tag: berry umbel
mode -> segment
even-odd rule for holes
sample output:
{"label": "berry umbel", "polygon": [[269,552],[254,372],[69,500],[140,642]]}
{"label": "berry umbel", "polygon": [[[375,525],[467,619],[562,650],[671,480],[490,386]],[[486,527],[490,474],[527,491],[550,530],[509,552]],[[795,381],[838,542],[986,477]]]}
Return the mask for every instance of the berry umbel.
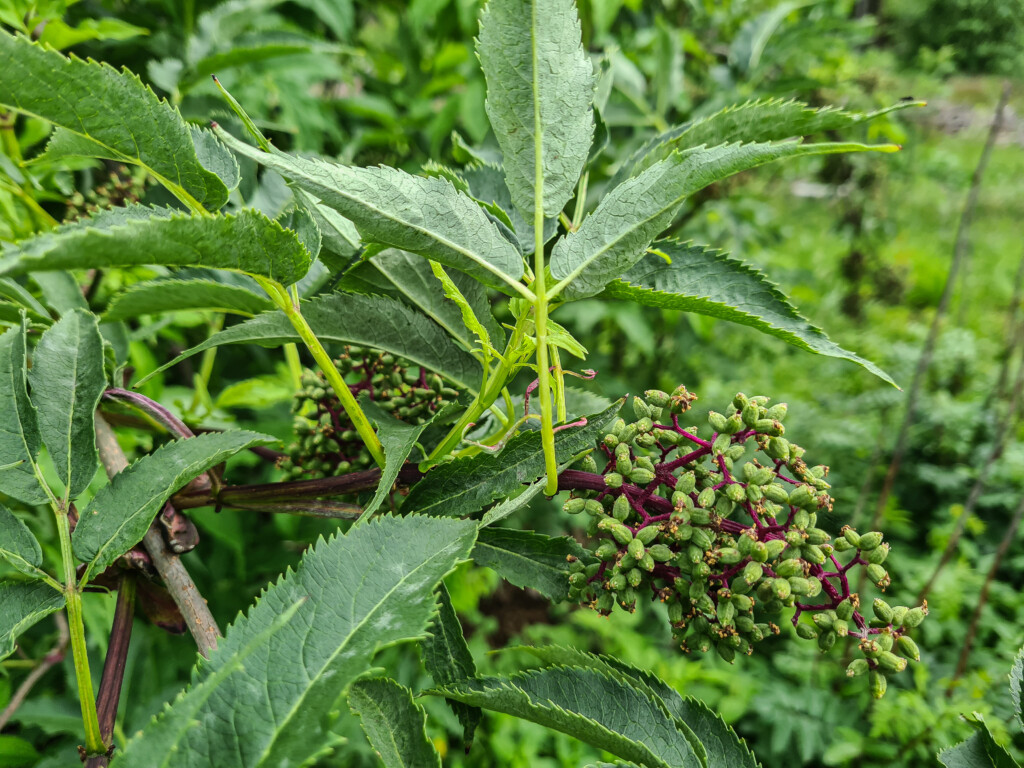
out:
{"label": "berry umbel", "polygon": [[589,515],[585,529],[594,539],[594,563],[571,562],[570,591],[572,597],[607,616],[616,605],[631,612],[644,597],[667,604],[674,639],[685,652],[714,650],[729,663],[738,654],[750,654],[755,643],[780,632],[781,613],[791,610],[795,633],[827,652],[840,637],[857,642],[861,656],[848,666],[849,676],[870,673],[872,694],[883,695],[887,676],[904,670],[909,660],[919,661],[918,647],[906,633],[924,620],[928,607],[893,607],[880,598],[871,603],[871,618],[866,617],[860,596],[850,590],[851,570],[863,568],[872,584],[884,591],[891,581],[883,565],[890,550],[880,532],[858,533],[847,525],[835,539],[817,523],[819,511],[832,510],[826,466],[808,466],[802,448],[785,438],[786,404],[770,405],[767,397],[737,394],[724,413],[709,412],[710,439],[700,438],[697,427],[679,424],[696,397],[681,386],[671,394],[653,390],[633,400],[634,421],[618,420],[593,454],[562,476],[562,486],[577,489],[563,507],[567,513]]}

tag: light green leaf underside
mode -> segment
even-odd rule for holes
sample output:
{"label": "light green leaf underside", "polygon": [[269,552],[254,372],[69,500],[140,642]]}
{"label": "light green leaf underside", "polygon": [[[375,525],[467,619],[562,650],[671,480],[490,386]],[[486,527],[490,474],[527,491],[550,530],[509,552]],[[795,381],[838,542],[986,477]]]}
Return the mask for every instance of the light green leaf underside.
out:
{"label": "light green leaf underside", "polygon": [[[512,438],[498,455],[485,453],[459,458],[431,469],[424,478],[412,488],[403,505],[403,509],[441,516],[462,516],[475,513],[494,500],[519,491],[524,484],[531,483],[544,474],[544,459],[540,431],[529,431]],[[593,447],[604,429],[613,421],[622,403],[618,401],[606,410],[589,418],[587,426],[567,428],[555,434],[555,449],[558,462],[564,462],[582,451]]]}
{"label": "light green leaf underside", "polygon": [[[503,170],[498,166],[482,163],[477,163],[458,172],[460,177],[464,179],[473,198],[485,204],[496,206],[507,214],[519,244],[524,253],[532,253],[535,248],[535,236],[532,216],[526,219],[513,204],[512,199],[507,187]],[[558,219],[557,215],[545,218],[544,233],[544,243],[548,242],[558,232]]]}
{"label": "light green leaf underside", "polygon": [[[527,487],[522,493],[503,500],[486,511],[481,520],[481,527],[486,527],[506,518],[529,504],[545,487],[547,481],[546,476],[539,479]],[[568,466],[559,467],[560,472]]]}
{"label": "light green leaf underside", "polygon": [[0,585],[0,661],[13,653],[18,636],[29,629],[44,617],[64,607],[64,595],[41,581],[26,582],[2,581]]}
{"label": "light green leaf underside", "polygon": [[[420,643],[422,659],[426,670],[436,685],[440,686],[476,676],[476,667],[464,635],[462,626],[452,605],[450,595],[443,581],[436,590],[438,610],[432,619],[427,634]],[[455,701],[449,700],[449,704],[463,727],[464,741],[467,747],[472,743],[474,733],[481,720],[481,709]]]}
{"label": "light green leaf underside", "polygon": [[349,706],[360,718],[363,730],[372,746],[386,768],[441,768],[440,756],[426,735],[426,715],[422,708],[413,701],[410,690],[390,678],[376,678],[359,681],[353,684],[347,695]]}
{"label": "light green leaf underside", "polygon": [[40,442],[36,411],[28,396],[26,376],[25,329],[20,321],[17,326],[6,331],[0,338],[0,466],[16,464],[0,471],[0,492],[28,504],[43,504],[48,498],[33,472],[32,464],[39,452]]}
{"label": "light green leaf underside", "polygon": [[[462,388],[473,391],[479,386],[480,365],[470,354],[462,349],[432,320],[399,302],[385,297],[335,293],[320,296],[303,303],[301,312],[320,341],[362,345],[396,354],[443,376]],[[203,350],[226,344],[253,343],[269,347],[302,341],[283,312],[275,311],[263,314],[219,332],[160,367],[152,376]]]}
{"label": "light green leaf underside", "polygon": [[113,298],[103,317],[107,321],[123,320],[145,315],[191,310],[207,310],[237,314],[250,317],[273,308],[273,304],[269,299],[243,287],[203,280],[158,279],[135,284]]}
{"label": "light green leaf underside", "polygon": [[99,213],[93,218],[69,224],[6,248],[0,254],[0,275],[16,275],[34,271],[136,266],[141,265],[192,266],[231,270],[267,277],[288,285],[300,279],[309,268],[311,258],[294,234],[255,210],[247,209],[233,215],[206,217],[188,217],[165,210],[134,206]]}
{"label": "light green leaf underside", "polygon": [[320,260],[333,272],[339,271],[347,267],[349,261],[359,249],[360,239],[358,231],[350,221],[331,208],[325,205],[316,198],[303,190],[293,187],[293,192],[297,204],[303,206],[311,215],[321,233],[321,247]]}
{"label": "light green leaf underside", "polygon": [[765,98],[727,107],[713,114],[671,129],[649,140],[615,174],[613,185],[638,174],[675,151],[701,146],[715,146],[723,143],[775,141],[844,129],[911,106],[918,106],[920,102],[906,101],[869,113],[852,112],[835,107],[812,108],[800,101],[774,98]]}
{"label": "light green leaf underside", "polygon": [[368,418],[373,422],[379,439],[384,448],[385,464],[374,496],[364,509],[356,524],[368,519],[372,513],[376,511],[388,496],[401,468],[404,464],[422,433],[429,425],[429,421],[419,425],[408,424],[397,419],[384,411],[366,397],[361,397],[360,404]]}
{"label": "light green leaf underside", "polygon": [[46,309],[29,291],[15,281],[7,279],[0,279],[0,298],[6,299],[21,307],[25,308],[28,312],[30,320],[48,323],[52,322]]}
{"label": "light green leaf underside", "polygon": [[566,558],[571,555],[579,559],[589,560],[588,554],[579,543],[567,536],[553,537],[531,531],[490,527],[481,529],[471,557],[476,563],[496,571],[502,578],[519,587],[534,589],[553,601],[562,601],[568,597],[568,586],[569,564]]}
{"label": "light green leaf underside", "polygon": [[691,697],[684,697],[662,680],[651,673],[641,670],[610,656],[600,656],[570,647],[558,646],[530,647],[524,646],[518,649],[530,653],[550,665],[576,666],[594,669],[619,679],[659,699],[671,715],[686,724],[707,753],[707,768],[760,768],[756,759],[745,743],[721,717],[701,702]]}
{"label": "light green leaf underside", "polygon": [[37,409],[40,436],[53,461],[58,477],[68,490],[69,499],[75,499],[91,482],[97,467],[94,425],[94,414],[106,385],[104,369],[103,341],[94,315],[80,309],[66,314],[42,335],[34,351],[30,379],[32,387],[32,400]]}
{"label": "light green leaf underside", "polygon": [[16,569],[29,575],[38,575],[36,569],[43,565],[42,553],[39,543],[23,521],[4,506],[0,504],[0,557],[6,560]]}
{"label": "light green leaf underside", "polygon": [[676,722],[665,710],[661,703],[637,688],[595,670],[570,667],[552,667],[500,678],[489,677],[462,681],[430,692],[487,709],[513,715],[565,733],[619,757],[650,768],[703,768],[702,755],[694,751],[682,724]]}
{"label": "light green leaf underside", "polygon": [[698,313],[749,326],[810,352],[855,362],[883,380],[896,386],[891,377],[874,364],[836,345],[820,330],[801,317],[778,288],[752,267],[713,250],[672,240],[655,242],[652,250],[618,280],[609,284],[604,293],[608,297],[633,301],[643,305]]}
{"label": "light green leaf underside", "polygon": [[797,142],[733,144],[675,153],[613,189],[583,222],[579,229],[556,243],[551,256],[551,272],[556,280],[565,282],[561,292],[565,299],[573,300],[596,295],[612,280],[620,276],[641,257],[649,244],[670,225],[687,197],[716,182],[742,171],[781,159],[812,155],[893,149],[884,145],[877,147],[852,143],[801,144]]}
{"label": "light green leaf underside", "polygon": [[1010,673],[1010,693],[1015,716],[1020,726],[1024,729],[1024,717],[1022,717],[1022,685],[1024,685],[1024,648],[1021,648],[1015,658]]}
{"label": "light green leaf underside", "polygon": [[101,572],[131,547],[141,541],[156,515],[170,496],[190,481],[240,451],[252,446],[273,444],[278,441],[270,436],[239,430],[205,434],[168,443],[153,453],[142,457],[111,479],[81,511],[79,520],[72,537],[74,552],[79,559],[90,564],[83,579]]}
{"label": "light green leaf underside", "polygon": [[415,176],[387,167],[360,168],[330,163],[323,160],[289,156],[277,152],[265,153],[219,130],[218,135],[236,152],[278,172],[294,184],[310,193],[353,223],[364,241],[395,247],[425,256],[467,273],[488,284],[501,289],[516,288],[524,270],[522,257],[517,248],[504,237],[475,201],[455,189],[447,180]]}
{"label": "light green leaf underside", "polygon": [[533,222],[538,164],[543,174],[542,205],[545,216],[557,216],[571,196],[585,164],[593,138],[594,122],[592,106],[595,82],[592,65],[581,44],[580,23],[572,0],[490,0],[482,13],[477,49],[487,86],[486,110],[504,157],[503,164],[512,201],[526,220]]}
{"label": "light green leaf underside", "polygon": [[[296,602],[304,601],[284,631],[278,632],[251,652],[242,668],[223,677],[206,700],[189,715],[193,726],[172,741],[159,739],[151,749],[146,732],[130,742],[120,766],[150,767],[166,759],[168,749],[177,748],[172,764],[177,768],[304,765],[327,753],[338,738],[331,729],[341,693],[357,677],[365,672],[378,648],[422,636],[435,606],[431,595],[438,581],[469,553],[477,530],[473,522],[415,516],[400,518],[384,516],[317,544],[305,554],[299,566],[267,589],[253,607],[228,630],[217,651],[194,672],[191,690],[219,672],[222,666]],[[176,702],[155,724],[178,717]]]}
{"label": "light green leaf underside", "polygon": [[197,155],[190,129],[176,109],[157,97],[136,75],[95,62],[66,57],[55,51],[32,43],[26,38],[1,32],[0,37],[0,102],[22,113],[39,117],[103,148],[100,156],[143,165],[173,191],[213,211],[227,203],[228,189],[217,175],[203,167]]}

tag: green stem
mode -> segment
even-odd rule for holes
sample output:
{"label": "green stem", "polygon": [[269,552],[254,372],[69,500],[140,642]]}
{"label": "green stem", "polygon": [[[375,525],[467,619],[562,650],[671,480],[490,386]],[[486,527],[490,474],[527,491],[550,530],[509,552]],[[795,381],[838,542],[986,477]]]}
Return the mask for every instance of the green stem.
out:
{"label": "green stem", "polygon": [[565,392],[564,373],[560,361],[560,355],[557,348],[552,348],[551,353],[554,370],[555,401],[557,412],[556,418],[559,423],[565,422],[567,417],[565,397]]}
{"label": "green stem", "polygon": [[[208,392],[209,383],[213,373],[218,347],[214,346],[204,351],[202,357],[198,377],[202,385],[202,390]],[[225,316],[219,313],[210,324],[210,335],[216,334],[223,328]],[[191,413],[198,408],[201,399],[200,388],[196,387],[189,410]]]}
{"label": "green stem", "polygon": [[286,290],[278,283],[262,278],[257,278],[261,285],[275,303],[285,314],[329,382],[357,432],[378,465],[383,469],[385,462],[383,448],[370,423],[333,361],[301,313],[298,304],[292,301]]}
{"label": "green stem", "polygon": [[293,386],[296,392],[302,389],[302,365],[297,346],[293,343],[284,344],[284,352],[286,361]]}
{"label": "green stem", "polygon": [[85,637],[82,609],[82,594],[76,582],[75,564],[71,545],[70,530],[67,511],[61,508],[55,508],[55,512],[64,574],[64,587],[71,645],[81,709],[86,735],[86,750],[89,755],[101,755],[107,751],[100,730]]}

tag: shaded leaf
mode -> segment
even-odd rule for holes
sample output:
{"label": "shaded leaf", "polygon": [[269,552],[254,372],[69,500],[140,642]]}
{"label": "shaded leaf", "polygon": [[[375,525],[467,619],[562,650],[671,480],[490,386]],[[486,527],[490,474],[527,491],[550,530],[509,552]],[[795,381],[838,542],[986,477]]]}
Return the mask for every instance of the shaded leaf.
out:
{"label": "shaded leaf", "polygon": [[232,215],[207,217],[184,216],[165,209],[132,206],[104,211],[90,218],[71,223],[6,248],[0,254],[0,275],[14,275],[37,271],[129,266],[155,264],[170,266],[197,266],[238,271],[270,278],[286,284],[294,283],[305,274],[310,264],[309,254],[293,233],[255,210],[246,209]]}
{"label": "shaded leaf", "polygon": [[5,507],[0,504],[0,557],[4,558],[15,568],[23,573],[34,576],[38,575],[37,569],[42,566],[43,561],[41,548],[37,540],[22,520]]}
{"label": "shaded leaf", "polygon": [[158,279],[134,284],[114,297],[104,314],[104,319],[108,321],[130,319],[138,316],[168,312],[194,310],[207,310],[251,316],[273,309],[273,304],[266,296],[261,296],[246,288],[205,280]]}
{"label": "shaded leaf", "polygon": [[582,46],[580,23],[572,0],[490,0],[482,13],[477,49],[487,86],[486,110],[503,155],[503,166],[514,205],[527,221],[533,221],[535,207],[540,204],[546,216],[557,216],[572,195],[590,150],[594,130],[593,103],[595,80],[591,63]]}
{"label": "shaded leaf", "polygon": [[153,453],[142,457],[110,480],[84,508],[72,536],[74,552],[79,559],[89,564],[82,580],[99,573],[142,539],[159,511],[170,496],[190,481],[240,451],[252,446],[274,444],[278,440],[269,436],[240,430],[225,432],[209,433],[168,443]]}
{"label": "shaded leaf", "polygon": [[1024,728],[1024,718],[1022,718],[1022,684],[1024,684],[1024,648],[1022,648],[1015,657],[1013,665],[1010,672],[1010,687],[1011,699],[1015,715],[1019,724]]}
{"label": "shaded leaf", "polygon": [[62,608],[65,602],[64,595],[41,581],[24,582],[18,581],[0,581],[0,661],[10,655],[15,649],[17,637],[48,615]]}
{"label": "shaded leaf", "polygon": [[103,341],[94,314],[76,310],[66,314],[42,335],[34,351],[30,380],[32,387],[32,400],[37,410],[40,437],[47,448],[59,478],[66,488],[69,499],[74,499],[87,488],[95,474],[97,466],[94,425],[94,414],[106,385],[104,369]]}
{"label": "shaded leaf", "polygon": [[[469,553],[477,530],[474,522],[412,516],[400,518],[385,516],[319,543],[305,553],[299,566],[267,589],[247,614],[230,627],[215,653],[195,671],[191,688],[148,729],[131,741],[113,766],[148,768],[171,765],[175,768],[298,765],[312,764],[315,757],[326,756],[340,739],[331,731],[339,697],[349,684],[366,671],[377,649],[421,636],[433,610],[432,593],[438,581]],[[222,667],[276,620],[280,613],[304,600],[284,631],[276,633],[252,652],[242,668],[222,675]],[[185,708],[193,691],[221,674],[205,702]],[[161,731],[168,722],[192,724],[164,739]],[[245,717],[237,717],[239,702],[244,702]]]}
{"label": "shaded leaf", "polygon": [[19,322],[18,326],[10,329],[0,336],[0,467],[7,467],[0,470],[0,491],[27,504],[43,504],[49,499],[36,478],[32,465],[41,447],[36,412],[29,398],[27,390],[25,339],[26,330],[23,323]]}
{"label": "shaded leaf", "polygon": [[562,601],[568,597],[569,555],[587,561],[593,559],[578,542],[568,536],[552,537],[526,530],[488,527],[480,530],[472,555],[473,560],[478,564],[495,570],[502,578],[519,587],[535,589],[552,601]]}
{"label": "shaded leaf", "polygon": [[[462,516],[474,513],[498,498],[509,496],[545,473],[543,450],[540,431],[529,431],[512,438],[498,455],[484,453],[456,459],[431,469],[423,479],[412,488],[403,506],[405,510],[444,516]],[[620,400],[604,411],[589,418],[586,426],[565,429],[555,434],[555,450],[558,463],[564,462],[581,452],[593,447],[616,416],[622,404]]]}
{"label": "shaded leaf", "polygon": [[485,283],[504,290],[521,288],[518,281],[524,271],[522,256],[471,198],[457,191],[446,179],[413,176],[397,169],[384,167],[360,168],[330,163],[324,160],[290,156],[277,152],[265,153],[232,137],[222,130],[217,133],[234,151],[276,171],[296,185],[309,192],[353,223],[364,240],[398,248],[422,255],[468,273]]}
{"label": "shaded leaf", "polygon": [[389,678],[375,678],[358,681],[352,685],[347,694],[349,706],[360,717],[362,728],[370,743],[386,768],[425,768],[442,766],[440,756],[426,735],[426,716],[422,708],[413,701],[410,690]]}
{"label": "shaded leaf", "polygon": [[[217,174],[203,167],[197,155],[191,131],[176,109],[157,97],[136,75],[126,71],[119,72],[107,65],[74,57],[68,58],[53,50],[32,43],[26,38],[0,31],[0,71],[5,72],[0,84],[0,102],[24,114],[36,116],[63,128],[77,139],[77,153],[142,165],[177,195],[215,211],[228,201],[228,189]],[[93,145],[90,151],[83,151],[88,145]]]}
{"label": "shaded leaf", "polygon": [[855,362],[885,381],[896,386],[891,377],[872,363],[836,345],[820,330],[801,317],[784,295],[757,270],[744,263],[703,247],[671,240],[655,242],[654,251],[646,255],[620,279],[610,283],[604,293],[608,297],[629,300],[643,305],[694,312],[749,326],[808,351]]}
{"label": "shaded leaf", "polygon": [[[461,348],[436,324],[428,318],[397,301],[383,297],[340,293],[320,295],[302,304],[302,313],[317,337],[323,342],[337,342],[371,347],[398,355],[439,374],[462,388],[475,392],[479,385],[480,365],[470,354]],[[300,338],[288,318],[280,310],[265,313],[219,332],[160,367],[150,377],[201,351],[226,344],[253,343],[268,347],[300,342]]]}
{"label": "shaded leaf", "polygon": [[429,420],[419,425],[405,423],[393,417],[367,398],[361,397],[360,404],[365,414],[375,427],[377,435],[384,449],[385,462],[379,483],[373,497],[365,507],[356,525],[369,518],[371,514],[377,510],[390,493],[400,470],[406,461],[423,431],[430,425]]}

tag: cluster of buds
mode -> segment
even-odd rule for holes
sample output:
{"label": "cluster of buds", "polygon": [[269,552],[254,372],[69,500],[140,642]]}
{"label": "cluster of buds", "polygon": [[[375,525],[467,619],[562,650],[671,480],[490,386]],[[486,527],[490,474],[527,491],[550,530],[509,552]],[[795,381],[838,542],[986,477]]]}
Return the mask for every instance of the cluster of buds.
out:
{"label": "cluster of buds", "polygon": [[595,562],[570,561],[570,596],[607,616],[616,604],[632,613],[643,596],[666,603],[674,638],[684,652],[713,650],[730,663],[737,654],[750,654],[755,643],[779,632],[780,614],[789,609],[796,634],[828,652],[840,637],[856,638],[862,655],[848,669],[850,676],[871,671],[873,694],[885,693],[885,675],[901,671],[920,654],[906,631],[921,623],[928,608],[891,607],[880,599],[874,601],[871,620],[862,615],[859,595],[850,589],[851,570],[864,567],[867,578],[883,592],[891,580],[883,565],[890,549],[879,532],[860,533],[846,526],[835,540],[816,523],[819,512],[832,509],[826,466],[807,466],[803,449],[784,438],[785,403],[769,406],[768,398],[737,394],[725,413],[710,412],[710,438],[700,438],[698,427],[681,427],[679,420],[696,398],[682,386],[670,394],[654,389],[633,400],[634,422],[617,421],[596,451],[562,476],[562,486],[574,489],[564,508],[567,513],[587,515],[586,531],[594,540]]}
{"label": "cluster of buds", "polygon": [[106,182],[84,193],[76,191],[68,198],[64,221],[73,221],[89,216],[99,211],[136,203],[142,198],[148,187],[155,183],[153,178],[143,171],[133,171],[124,165],[120,165],[110,173]]}
{"label": "cluster of buds", "polygon": [[[359,437],[351,421],[323,374],[306,369],[302,374],[302,389],[294,397],[293,404],[295,441],[288,447],[287,456],[279,461],[279,467],[293,479],[312,479],[337,476],[375,466],[372,457]],[[356,398],[365,392],[377,406],[397,419],[412,424],[421,424],[429,420],[437,410],[458,396],[458,391],[445,386],[440,377],[391,354],[347,345],[342,355],[334,361]]]}

